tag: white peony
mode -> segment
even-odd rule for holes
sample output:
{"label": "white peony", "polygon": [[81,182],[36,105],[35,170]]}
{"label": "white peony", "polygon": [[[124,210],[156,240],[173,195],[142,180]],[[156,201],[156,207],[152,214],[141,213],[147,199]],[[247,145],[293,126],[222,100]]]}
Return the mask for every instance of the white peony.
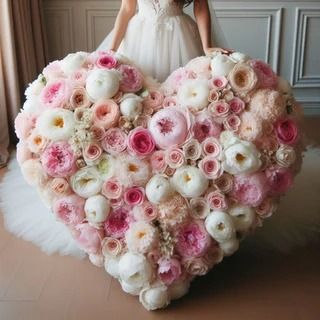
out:
{"label": "white peony", "polygon": [[37,97],[33,96],[35,97],[30,97],[24,102],[23,106],[23,110],[28,113],[33,114],[40,114],[42,111],[42,107],[38,97]]}
{"label": "white peony", "polygon": [[121,286],[123,291],[129,294],[136,296],[138,296],[141,290],[141,287],[133,285],[124,281],[120,281]]}
{"label": "white peony", "polygon": [[37,121],[36,127],[37,127],[39,133],[43,136],[49,139],[54,141],[63,140],[68,140],[74,132],[75,122],[73,112],[63,109],[50,109],[43,112],[40,116]]}
{"label": "white peony", "polygon": [[172,195],[173,191],[173,190],[169,181],[164,175],[154,175],[149,181],[146,186],[146,195],[149,201],[154,204],[158,204],[165,201]]}
{"label": "white peony", "polygon": [[27,99],[34,98],[38,97],[45,86],[45,79],[43,75],[41,74],[40,74],[37,79],[30,83],[25,92],[25,95]]}
{"label": "white peony", "polygon": [[104,267],[107,273],[113,277],[117,279],[119,278],[119,265],[120,257],[115,257],[111,258],[106,258],[104,263]]}
{"label": "white peony", "polygon": [[231,131],[223,131],[220,135],[219,140],[220,138],[220,142],[224,149],[240,141],[240,139]]}
{"label": "white peony", "polygon": [[121,112],[123,116],[125,116],[128,120],[133,121],[137,116],[141,114],[143,106],[142,103],[143,99],[135,94],[129,93],[123,96],[121,100],[120,107]]}
{"label": "white peony", "polygon": [[220,211],[212,211],[208,216],[205,221],[205,226],[207,231],[212,237],[214,239],[219,243],[224,242],[233,238],[235,234],[235,229],[234,224],[232,219],[227,213]]}
{"label": "white peony", "polygon": [[101,180],[99,173],[96,168],[92,167],[85,167],[80,170],[74,174],[71,178],[71,186],[75,193],[84,198],[88,198],[97,194],[100,192],[103,184],[103,180]]}
{"label": "white peony", "polygon": [[90,197],[86,200],[84,210],[85,210],[86,218],[90,223],[100,223],[104,222],[107,218],[110,212],[110,205],[108,201],[104,196],[100,195],[96,195]]}
{"label": "white peony", "polygon": [[242,63],[247,61],[251,58],[243,53],[239,52],[234,52],[229,56],[236,62],[242,62]]}
{"label": "white peony", "polygon": [[208,180],[202,173],[198,168],[191,166],[184,166],[176,170],[176,171],[171,179],[171,183],[174,189],[178,192],[183,196],[189,198],[193,198],[201,196],[205,192],[208,187]]}
{"label": "white peony", "polygon": [[198,79],[192,79],[184,82],[178,90],[178,101],[182,106],[190,108],[194,110],[198,111],[204,108],[208,105],[209,88],[206,80]]}
{"label": "white peony", "polygon": [[225,171],[231,174],[251,173],[256,171],[260,168],[261,164],[260,155],[257,149],[253,143],[245,141],[240,140],[231,145],[224,150],[222,156],[222,166]]}
{"label": "white peony", "polygon": [[139,296],[139,300],[146,309],[150,311],[153,310],[164,308],[170,303],[170,300],[167,287],[161,283],[154,283],[150,288],[146,288],[141,291]]}
{"label": "white peony", "polygon": [[226,55],[219,54],[213,58],[211,62],[212,76],[227,76],[234,67],[236,63],[236,61]]}
{"label": "white peony", "polygon": [[242,232],[247,232],[249,229],[253,224],[255,220],[256,215],[254,210],[250,207],[243,205],[235,205],[228,210],[229,215],[232,217],[236,230]]}
{"label": "white peony", "polygon": [[220,247],[223,252],[224,256],[230,256],[236,252],[239,248],[239,240],[235,237],[228,240],[219,244]]}
{"label": "white peony", "polygon": [[148,285],[151,280],[152,276],[152,268],[149,262],[144,256],[140,254],[135,254],[130,252],[126,252],[120,259],[119,264],[119,276],[122,282],[123,282],[132,289],[140,290],[144,287]]}
{"label": "white peony", "polygon": [[95,102],[101,99],[110,99],[118,92],[120,83],[120,75],[117,71],[113,70],[96,69],[91,71],[87,79],[86,88],[89,96],[92,101]]}
{"label": "white peony", "polygon": [[66,56],[61,62],[61,68],[63,71],[67,76],[71,76],[74,72],[78,71],[83,65],[87,58],[88,54],[84,52],[79,52],[75,53],[71,53]]}

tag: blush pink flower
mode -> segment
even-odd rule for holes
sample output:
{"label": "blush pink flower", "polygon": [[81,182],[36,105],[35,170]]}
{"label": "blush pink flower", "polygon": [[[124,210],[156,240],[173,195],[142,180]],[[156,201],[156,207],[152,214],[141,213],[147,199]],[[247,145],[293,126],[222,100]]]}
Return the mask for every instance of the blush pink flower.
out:
{"label": "blush pink flower", "polygon": [[220,97],[220,93],[215,89],[214,89],[210,90],[210,91],[208,99],[209,102],[216,102],[218,101]]}
{"label": "blush pink flower", "polygon": [[96,64],[98,68],[109,69],[113,69],[117,67],[118,63],[116,58],[111,53],[105,52],[99,56],[96,62]]}
{"label": "blush pink flower", "polygon": [[178,89],[186,80],[190,79],[194,79],[197,77],[196,76],[195,72],[192,71],[185,68],[180,68],[176,70],[169,76],[169,77],[166,82],[166,84],[174,89],[174,91],[177,91]]}
{"label": "blush pink flower", "polygon": [[291,186],[292,186],[293,182],[293,175],[290,169],[285,168],[271,167],[266,170],[266,175],[270,188],[271,194],[275,195],[282,194],[288,191]]}
{"label": "blush pink flower", "polygon": [[210,237],[206,230],[202,221],[194,221],[183,225],[178,229],[176,238],[177,240],[176,247],[176,251],[183,257],[199,257],[204,255],[208,249],[210,245],[211,241]]}
{"label": "blush pink flower", "polygon": [[91,125],[90,131],[94,140],[100,141],[104,139],[105,135],[105,129],[101,126],[93,125],[92,127]]}
{"label": "blush pink flower", "polygon": [[208,156],[209,155],[213,157],[217,157],[221,154],[222,150],[222,147],[218,139],[217,139],[213,137],[208,137],[203,141],[201,145],[202,147],[202,153],[204,156]]}
{"label": "blush pink flower", "polygon": [[166,97],[165,97],[162,104],[164,108],[169,107],[176,107],[178,105],[177,100],[175,96],[168,96]]}
{"label": "blush pink flower", "polygon": [[144,201],[140,206],[135,207],[133,211],[134,215],[134,218],[139,221],[141,220],[149,222],[154,221],[158,216],[158,212],[157,207],[148,201]]}
{"label": "blush pink flower", "polygon": [[83,87],[85,86],[88,73],[89,72],[85,69],[80,69],[76,71],[70,76],[70,79],[74,82],[76,86],[80,86]]}
{"label": "blush pink flower", "polygon": [[29,114],[30,113],[24,112],[20,112],[15,119],[15,131],[18,138],[22,140],[26,140],[29,136],[34,128],[35,128],[36,122],[36,117]]}
{"label": "blush pink flower", "polygon": [[236,132],[237,132],[241,124],[241,121],[239,117],[235,114],[230,114],[232,115],[228,115],[224,121],[223,122],[223,123],[225,130]]}
{"label": "blush pink flower", "polygon": [[83,222],[85,218],[84,206],[85,204],[85,199],[80,197],[76,195],[71,195],[59,199],[54,202],[53,207],[53,211],[57,218],[67,225],[71,226],[75,226]]}
{"label": "blush pink flower", "polygon": [[237,97],[234,97],[229,103],[231,111],[236,114],[240,114],[245,108],[245,102],[241,99]]}
{"label": "blush pink flower", "polygon": [[222,171],[221,163],[213,156],[206,156],[200,161],[198,165],[201,172],[209,179],[216,179],[221,176],[223,169]]}
{"label": "blush pink flower", "polygon": [[102,150],[99,144],[95,143],[90,143],[88,146],[87,145],[83,151],[83,156],[86,162],[91,163],[93,163],[99,159],[102,154]]}
{"label": "blush pink flower", "polygon": [[298,127],[295,121],[289,118],[284,118],[286,119],[280,119],[280,120],[276,122],[275,127],[276,132],[279,142],[284,144],[291,145],[295,144],[298,138]]}
{"label": "blush pink flower", "polygon": [[130,218],[130,212],[124,207],[120,207],[115,210],[111,212],[104,226],[105,228],[106,235],[110,237],[117,238],[123,238],[125,233],[129,228]]}
{"label": "blush pink flower", "polygon": [[226,117],[229,113],[230,111],[230,107],[228,103],[223,100],[219,100],[221,101],[213,102],[208,106],[209,113],[210,112],[213,117],[222,118]]}
{"label": "blush pink flower", "polygon": [[278,78],[277,76],[270,66],[264,62],[260,60],[251,60],[250,63],[257,75],[260,88],[276,89],[278,84]]}
{"label": "blush pink flower", "polygon": [[129,133],[128,140],[128,148],[129,152],[139,157],[144,157],[148,156],[154,151],[155,147],[155,142],[149,130],[141,127],[138,127],[133,130]]}
{"label": "blush pink flower", "polygon": [[217,190],[216,190],[208,193],[206,196],[207,201],[209,205],[212,210],[224,210],[228,208],[228,206],[225,195],[219,191]]}
{"label": "blush pink flower", "polygon": [[53,79],[58,78],[63,76],[63,72],[61,68],[61,64],[60,61],[57,60],[50,63],[43,69],[43,72],[42,72],[46,79]]}
{"label": "blush pink flower", "polygon": [[127,205],[131,206],[135,206],[139,205],[144,201],[145,195],[144,189],[141,187],[134,186],[129,188],[124,191],[124,196],[123,194],[124,201]]}
{"label": "blush pink flower", "polygon": [[62,141],[56,142],[49,145],[44,151],[41,157],[42,166],[45,172],[49,175],[53,177],[66,177],[71,175],[75,172],[76,168],[76,157],[69,143]]}
{"label": "blush pink flower", "polygon": [[165,152],[162,150],[158,150],[154,152],[153,152],[150,158],[150,162],[151,166],[153,172],[159,173],[163,173],[165,170],[167,166],[165,159]]}
{"label": "blush pink flower", "polygon": [[117,128],[112,128],[107,130],[104,137],[101,142],[101,145],[104,150],[109,153],[113,155],[116,155],[124,151],[127,147],[127,135],[121,129]]}
{"label": "blush pink flower", "polygon": [[158,273],[159,278],[164,284],[168,286],[180,278],[182,271],[181,265],[178,259],[172,258],[170,259],[162,259],[157,263],[159,264]]}
{"label": "blush pink flower", "polygon": [[102,191],[101,191],[104,196],[109,199],[118,199],[121,197],[123,190],[123,188],[119,181],[115,178],[111,178],[104,182],[104,183],[102,187]]}
{"label": "blush pink flower", "polygon": [[239,175],[234,177],[233,189],[231,193],[232,197],[234,198],[242,204],[255,207],[260,205],[269,193],[270,188],[265,174],[261,172],[248,175]]}
{"label": "blush pink flower", "polygon": [[140,71],[136,68],[132,66],[128,65],[122,65],[119,67],[119,71],[121,75],[120,90],[124,92],[131,92],[133,93],[138,91],[142,89],[143,85],[143,76]]}
{"label": "blush pink flower", "polygon": [[160,91],[154,90],[150,92],[149,92],[148,96],[144,99],[143,104],[145,108],[150,108],[153,110],[157,111],[162,105],[164,98],[163,94]]}
{"label": "blush pink flower", "polygon": [[20,166],[26,161],[30,159],[32,159],[32,153],[26,144],[20,141],[17,145],[17,155],[16,153],[17,160]]}
{"label": "blush pink flower", "polygon": [[93,121],[95,125],[103,126],[106,130],[112,127],[116,124],[119,119],[120,115],[120,109],[118,105],[112,100],[100,100],[93,105],[91,109],[93,113]]}
{"label": "blush pink flower", "polygon": [[165,154],[165,161],[168,166],[174,169],[175,169],[182,166],[185,162],[185,157],[183,152],[181,149],[174,147],[172,147],[168,149]]}
{"label": "blush pink flower", "polygon": [[104,233],[103,230],[94,228],[87,223],[83,223],[76,226],[75,239],[79,246],[88,253],[91,254],[96,254],[100,252],[101,250],[101,242],[104,237]]}
{"label": "blush pink flower", "polygon": [[211,137],[219,137],[222,129],[220,124],[217,123],[213,121],[212,120],[209,116],[205,114],[201,115],[203,114],[197,116],[194,124],[192,128],[192,131],[195,139],[197,139],[200,143],[204,141],[206,138]]}
{"label": "blush pink flower", "polygon": [[213,88],[216,89],[221,90],[225,88],[227,86],[228,82],[227,78],[223,76],[216,76],[212,78],[211,83]]}
{"label": "blush pink flower", "polygon": [[73,90],[73,91],[70,98],[70,105],[72,110],[76,109],[77,108],[86,108],[90,106],[91,105],[91,101],[90,101],[86,91],[84,88],[77,88]]}

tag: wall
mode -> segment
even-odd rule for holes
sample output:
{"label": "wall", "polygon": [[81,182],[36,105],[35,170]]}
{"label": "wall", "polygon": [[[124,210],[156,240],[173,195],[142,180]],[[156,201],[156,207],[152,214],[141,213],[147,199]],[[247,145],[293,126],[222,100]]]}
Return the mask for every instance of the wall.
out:
{"label": "wall", "polygon": [[[320,1],[244,1],[214,1],[214,5],[219,22],[229,46],[252,56],[263,59],[272,65],[275,70],[290,81],[293,86],[298,100],[302,102],[307,114],[320,114]],[[45,14],[48,33],[50,54],[51,60],[64,57],[67,53],[79,50],[93,51],[99,44],[112,28],[121,1],[97,0],[44,0]]]}

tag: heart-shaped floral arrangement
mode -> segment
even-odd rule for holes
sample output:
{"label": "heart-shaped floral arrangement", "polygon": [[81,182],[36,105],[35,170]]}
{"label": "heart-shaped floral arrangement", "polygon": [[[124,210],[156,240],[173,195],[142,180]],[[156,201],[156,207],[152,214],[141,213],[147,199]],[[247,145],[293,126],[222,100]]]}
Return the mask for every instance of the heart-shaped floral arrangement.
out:
{"label": "heart-shaped floral arrangement", "polygon": [[177,299],[187,293],[191,280],[196,276],[203,276],[226,256],[233,254],[239,248],[239,241],[274,213],[280,195],[284,194],[292,184],[294,176],[300,169],[303,148],[302,137],[298,124],[301,112],[293,97],[288,83],[279,77],[264,62],[251,59],[240,53],[234,53],[230,56],[221,54],[193,59],[183,68],[176,70],[162,85],[146,77],[126,58],[112,52],[77,52],[47,66],[39,77],[26,90],[27,99],[21,112],[16,119],[16,131],[20,140],[16,153],[24,176],[31,186],[37,187],[41,196],[57,218],[68,227],[81,248],[87,252],[93,264],[104,267],[109,274],[118,279],[124,291],[139,296],[141,303],[149,310],[166,307],[172,299]]}

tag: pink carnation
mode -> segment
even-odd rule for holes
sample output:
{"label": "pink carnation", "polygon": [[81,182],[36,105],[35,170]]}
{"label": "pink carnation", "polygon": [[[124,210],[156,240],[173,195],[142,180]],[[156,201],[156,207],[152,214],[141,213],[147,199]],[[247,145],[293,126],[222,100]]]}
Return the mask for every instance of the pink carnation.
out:
{"label": "pink carnation", "polygon": [[143,85],[143,76],[140,71],[136,68],[132,66],[128,65],[121,65],[119,68],[122,78],[120,84],[120,90],[124,92],[136,92],[142,89]]}
{"label": "pink carnation", "polygon": [[181,266],[179,260],[173,258],[171,259],[161,259],[158,264],[159,264],[158,273],[160,280],[166,285],[171,285],[174,281],[178,280],[182,273]]}
{"label": "pink carnation", "polygon": [[291,145],[295,144],[297,140],[298,136],[298,127],[295,121],[289,118],[285,118],[287,119],[280,119],[280,120],[276,122],[275,127],[276,132],[279,142],[284,144]]}
{"label": "pink carnation", "polygon": [[76,226],[75,239],[79,246],[88,253],[91,254],[98,254],[101,249],[101,242],[104,237],[104,232],[91,226],[87,223],[86,223],[81,224]]}
{"label": "pink carnation", "polygon": [[251,66],[257,74],[260,87],[261,88],[265,88],[276,89],[278,84],[278,78],[277,76],[270,66],[264,62],[260,60],[251,60],[250,63]]}
{"label": "pink carnation", "polygon": [[124,195],[123,195],[125,203],[130,206],[133,206],[140,205],[144,200],[145,193],[143,188],[135,186],[136,187],[131,187],[125,190]]}
{"label": "pink carnation", "polygon": [[106,235],[110,237],[119,238],[125,237],[124,236],[125,232],[128,230],[130,221],[129,211],[123,207],[119,207],[110,214],[106,222],[104,228],[105,226]]}
{"label": "pink carnation", "polygon": [[287,168],[283,168],[271,167],[273,168],[268,168],[266,171],[266,175],[270,188],[271,193],[275,195],[280,194],[282,194],[288,191],[288,189],[292,186],[293,182],[293,176],[292,172],[288,169]]}
{"label": "pink carnation", "polygon": [[128,146],[129,152],[130,152],[139,157],[145,157],[149,155],[154,151],[155,147],[155,142],[149,130],[141,127],[139,127],[131,131],[128,137]]}
{"label": "pink carnation", "polygon": [[41,157],[41,161],[43,168],[47,174],[53,177],[64,177],[69,176],[73,174],[76,168],[75,164],[76,160],[76,157],[69,143],[61,141],[60,142],[56,142],[49,145],[44,151]]}

